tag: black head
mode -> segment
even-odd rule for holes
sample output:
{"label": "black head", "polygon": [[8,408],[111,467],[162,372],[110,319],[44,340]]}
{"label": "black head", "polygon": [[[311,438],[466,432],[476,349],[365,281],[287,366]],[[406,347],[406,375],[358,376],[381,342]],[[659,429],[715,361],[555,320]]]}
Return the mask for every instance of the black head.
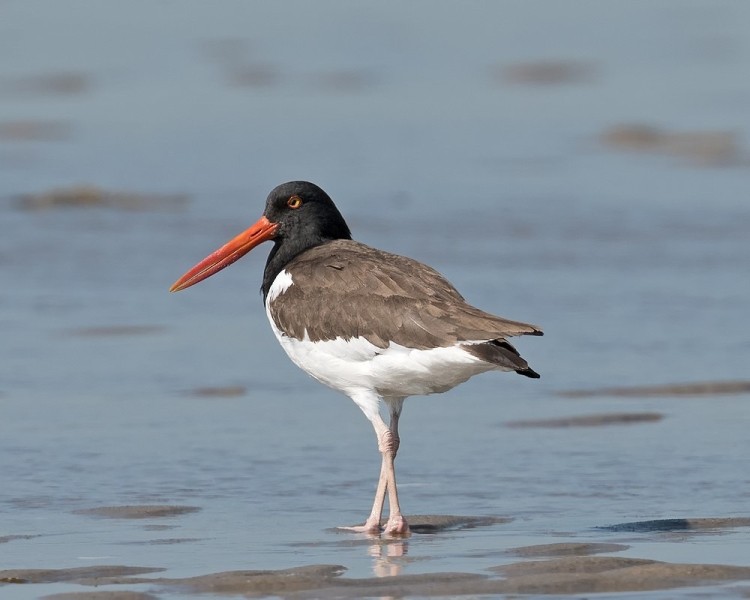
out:
{"label": "black head", "polygon": [[270,192],[263,215],[271,223],[278,225],[274,237],[274,246],[270,253],[265,267],[262,291],[265,299],[274,279],[289,261],[302,252],[326,242],[338,239],[351,239],[351,233],[344,219],[327,193],[315,184],[304,181],[293,181],[279,185]]}
{"label": "black head", "polygon": [[336,239],[352,239],[349,228],[331,199],[321,188],[309,182],[295,181],[277,186],[268,196],[263,216],[254,224],[205,258],[188,271],[171,287],[171,291],[179,291],[200,282],[230,265],[261,243],[270,240],[275,241],[266,264],[262,288],[265,299],[274,279],[290,260],[305,250]]}
{"label": "black head", "polygon": [[351,239],[351,233],[344,219],[327,193],[315,184],[304,181],[292,181],[280,185],[273,189],[268,196],[263,214],[270,222],[279,224],[275,237],[277,243],[287,243],[304,249],[333,239]]}

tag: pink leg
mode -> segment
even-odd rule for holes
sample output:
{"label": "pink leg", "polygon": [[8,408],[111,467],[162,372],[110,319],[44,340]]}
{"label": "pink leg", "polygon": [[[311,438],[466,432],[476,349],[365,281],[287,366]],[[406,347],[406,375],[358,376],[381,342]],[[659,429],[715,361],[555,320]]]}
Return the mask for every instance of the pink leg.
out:
{"label": "pink leg", "polygon": [[381,527],[380,523],[384,504],[387,486],[387,476],[385,459],[382,460],[380,474],[373,505],[371,512],[364,525],[349,527],[345,527],[345,529],[365,533],[381,533]]}
{"label": "pink leg", "polygon": [[386,477],[386,487],[389,499],[389,518],[384,528],[384,533],[400,535],[405,535],[409,533],[408,523],[402,514],[399,503],[396,483],[394,462],[400,443],[398,432],[398,423],[403,404],[403,398],[396,399],[386,399],[390,412],[390,427],[379,439],[379,444],[383,457],[383,466]]}
{"label": "pink leg", "polygon": [[390,427],[386,426],[379,413],[366,409],[360,405],[374,426],[382,458],[380,474],[373,505],[370,515],[364,525],[342,528],[353,531],[368,533],[378,533],[382,530],[380,525],[386,494],[388,494],[390,513],[383,532],[390,534],[398,534],[403,535],[409,533],[408,525],[400,510],[398,499],[395,477],[394,460],[397,453],[400,441],[398,434],[398,422],[403,404],[403,398],[386,398],[390,413]]}

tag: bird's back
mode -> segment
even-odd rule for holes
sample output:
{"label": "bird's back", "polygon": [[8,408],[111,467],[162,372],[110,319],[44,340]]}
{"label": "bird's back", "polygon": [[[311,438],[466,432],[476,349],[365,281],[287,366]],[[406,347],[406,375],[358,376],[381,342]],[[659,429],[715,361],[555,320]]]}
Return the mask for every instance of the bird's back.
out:
{"label": "bird's back", "polygon": [[391,343],[415,349],[426,349],[450,346],[463,341],[486,341],[520,335],[538,335],[542,332],[536,326],[495,316],[467,304],[459,292],[439,273],[427,265],[406,257],[385,252],[351,240],[336,240],[312,248],[300,254],[286,265],[285,269],[294,282],[270,308],[271,314],[281,328],[292,336],[301,338],[306,334],[311,341],[358,337],[364,338],[379,348],[385,348]]}

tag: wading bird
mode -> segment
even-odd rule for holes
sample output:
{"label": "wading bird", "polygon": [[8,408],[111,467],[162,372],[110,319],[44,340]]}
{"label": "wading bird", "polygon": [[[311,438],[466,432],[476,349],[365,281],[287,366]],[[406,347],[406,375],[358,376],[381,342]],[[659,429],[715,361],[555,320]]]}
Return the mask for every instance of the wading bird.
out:
{"label": "wading bird", "polygon": [[[352,240],[350,230],[333,201],[321,188],[309,182],[295,181],[277,186],[268,196],[263,216],[253,225],[197,264],[172,286],[171,291],[186,289],[230,265],[261,243],[272,239],[274,243],[267,260],[261,287],[266,313],[276,338],[293,362],[318,381],[349,396],[361,409],[373,425],[382,457],[380,476],[371,513],[363,525],[349,528],[356,531],[406,534],[410,531],[399,505],[393,461],[399,447],[398,423],[405,397],[444,392],[476,375],[491,370],[512,371],[531,378],[540,377],[505,338],[520,335],[543,335],[537,326],[498,317],[471,306],[441,274],[416,260],[379,250]],[[388,520],[381,528],[381,516],[387,494],[390,512]],[[391,419],[387,426],[380,413],[381,401],[387,406]]]}

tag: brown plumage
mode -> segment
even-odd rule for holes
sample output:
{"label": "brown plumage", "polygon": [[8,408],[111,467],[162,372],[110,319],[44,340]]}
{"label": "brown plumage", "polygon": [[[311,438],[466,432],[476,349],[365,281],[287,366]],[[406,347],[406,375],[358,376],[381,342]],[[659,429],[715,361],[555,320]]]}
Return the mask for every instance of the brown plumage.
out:
{"label": "brown plumage", "polygon": [[294,257],[285,268],[296,283],[270,304],[270,313],[279,328],[291,337],[313,341],[362,337],[381,349],[392,343],[419,350],[451,346],[458,342],[476,342],[463,348],[481,359],[532,377],[538,376],[504,338],[511,336],[543,334],[536,326],[495,316],[467,304],[459,292],[437,271],[413,259],[379,250],[352,240],[334,240],[311,248]]}

